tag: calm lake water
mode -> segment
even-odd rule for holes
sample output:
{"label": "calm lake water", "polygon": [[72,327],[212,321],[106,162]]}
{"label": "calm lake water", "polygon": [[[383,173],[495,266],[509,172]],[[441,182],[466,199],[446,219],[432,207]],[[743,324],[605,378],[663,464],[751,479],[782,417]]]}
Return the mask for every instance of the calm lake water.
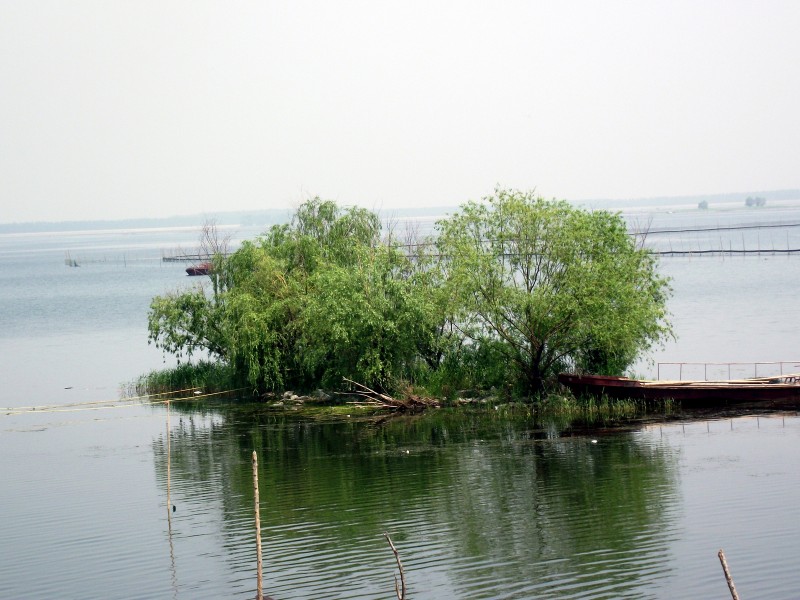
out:
{"label": "calm lake water", "polygon": [[[0,408],[0,512],[0,598],[252,598],[256,594],[251,452],[259,451],[266,591],[279,600],[309,598],[393,598],[395,563],[381,533],[388,530],[402,555],[411,598],[724,598],[729,594],[715,552],[724,547],[741,597],[795,598],[800,582],[795,559],[800,530],[800,470],[795,465],[800,442],[800,414],[690,416],[624,428],[590,429],[567,423],[544,423],[489,407],[472,412],[439,411],[420,417],[377,422],[367,419],[302,419],[243,402],[179,403],[172,407],[168,426],[165,406],[118,402],[121,386],[165,360],[146,340],[146,313],[151,296],[196,282],[185,276],[183,263],[161,263],[161,250],[193,245],[198,233],[187,229],[0,236]],[[800,256],[764,256],[663,259],[660,268],[673,278],[672,312],[677,338],[636,367],[639,373],[654,376],[657,362],[716,361],[798,361]],[[659,215],[652,223],[741,222],[756,213]],[[797,227],[745,231],[745,243],[767,239],[800,248]],[[757,218],[787,223],[800,222],[800,210],[784,209]],[[171,514],[167,511],[167,439],[170,447]],[[83,266],[71,269],[63,264],[67,252]],[[686,234],[687,244],[703,243],[699,234]],[[737,229],[722,245],[743,237]],[[251,237],[256,231],[240,230],[237,237]]]}

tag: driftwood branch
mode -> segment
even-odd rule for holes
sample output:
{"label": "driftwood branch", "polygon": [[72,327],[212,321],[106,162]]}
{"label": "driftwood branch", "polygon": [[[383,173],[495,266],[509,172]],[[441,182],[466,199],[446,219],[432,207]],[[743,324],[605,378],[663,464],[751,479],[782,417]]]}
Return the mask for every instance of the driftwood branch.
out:
{"label": "driftwood branch", "polygon": [[358,388],[352,392],[353,394],[365,397],[384,404],[388,406],[396,406],[399,402],[397,400],[390,396],[376,391],[362,384],[347,378],[343,378],[344,381]]}
{"label": "driftwood branch", "polygon": [[407,600],[406,591],[406,586],[404,574],[404,569],[397,550],[392,541],[388,533],[384,532],[384,536],[389,544],[394,555],[398,568],[400,576],[400,581],[399,585],[396,575],[395,578],[395,589],[397,600]]}
{"label": "driftwood branch", "polygon": [[729,590],[731,594],[732,600],[740,600],[738,595],[732,578],[730,573],[724,553],[721,548],[718,553],[719,560],[720,560]]}
{"label": "driftwood branch", "polygon": [[367,401],[355,403],[356,404],[396,410],[421,410],[425,408],[439,406],[439,402],[431,398],[425,398],[412,394],[403,399],[397,399],[389,395],[374,390],[362,384],[344,377],[343,380],[356,388],[348,394],[352,395],[359,396]]}

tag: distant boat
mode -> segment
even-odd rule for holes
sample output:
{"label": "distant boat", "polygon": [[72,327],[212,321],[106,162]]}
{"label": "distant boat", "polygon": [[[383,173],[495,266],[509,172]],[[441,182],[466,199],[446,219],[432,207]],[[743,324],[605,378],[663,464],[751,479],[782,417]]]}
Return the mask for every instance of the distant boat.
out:
{"label": "distant boat", "polygon": [[186,271],[189,276],[197,276],[208,275],[212,271],[213,267],[212,262],[204,262],[186,268]]}
{"label": "distant boat", "polygon": [[562,374],[558,376],[559,382],[566,386],[576,395],[606,396],[617,399],[656,401],[669,399],[683,403],[683,407],[700,406],[714,406],[738,403],[750,403],[762,405],[800,405],[800,374],[748,379],[712,381],[670,381],[658,380],[652,381],[631,379],[623,377]]}

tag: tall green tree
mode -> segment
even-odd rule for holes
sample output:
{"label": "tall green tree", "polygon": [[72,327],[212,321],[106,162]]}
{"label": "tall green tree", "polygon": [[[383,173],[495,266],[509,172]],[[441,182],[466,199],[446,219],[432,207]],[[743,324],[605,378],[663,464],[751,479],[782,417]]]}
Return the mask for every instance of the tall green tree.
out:
{"label": "tall green tree", "polygon": [[215,258],[213,291],[195,289],[154,298],[149,315],[150,340],[168,352],[189,355],[202,349],[231,364],[240,376],[258,390],[274,390],[290,387],[340,387],[344,376],[374,388],[388,389],[412,372],[419,356],[419,348],[433,346],[433,315],[427,295],[419,292],[414,264],[397,246],[381,240],[381,222],[373,212],[359,208],[339,208],[335,203],[314,198],[299,207],[290,223],[272,227],[262,238],[246,243],[228,258]]}
{"label": "tall green tree", "polygon": [[457,321],[470,344],[487,345],[500,350],[525,394],[541,393],[547,380],[561,369],[570,368],[609,374],[622,373],[642,352],[671,333],[665,305],[670,289],[667,280],[659,275],[652,255],[635,245],[621,216],[603,211],[577,210],[564,201],[547,201],[528,192],[499,189],[483,202],[469,202],[450,218],[438,222],[438,248],[448,287],[458,306]]}

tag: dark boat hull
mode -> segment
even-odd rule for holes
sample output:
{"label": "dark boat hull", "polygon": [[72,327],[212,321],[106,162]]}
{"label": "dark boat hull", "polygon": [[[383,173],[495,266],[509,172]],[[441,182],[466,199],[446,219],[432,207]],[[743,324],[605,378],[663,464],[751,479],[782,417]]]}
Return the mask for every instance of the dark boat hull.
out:
{"label": "dark boat hull", "polygon": [[207,275],[211,272],[212,268],[212,263],[202,263],[200,264],[191,266],[186,269],[187,275],[192,276],[198,276]]}
{"label": "dark boat hull", "polygon": [[688,406],[705,406],[749,403],[780,406],[800,406],[800,385],[796,382],[778,383],[773,380],[759,380],[732,382],[648,382],[620,377],[560,374],[559,382],[566,386],[577,396],[604,396],[617,399],[652,401],[673,400]]}

